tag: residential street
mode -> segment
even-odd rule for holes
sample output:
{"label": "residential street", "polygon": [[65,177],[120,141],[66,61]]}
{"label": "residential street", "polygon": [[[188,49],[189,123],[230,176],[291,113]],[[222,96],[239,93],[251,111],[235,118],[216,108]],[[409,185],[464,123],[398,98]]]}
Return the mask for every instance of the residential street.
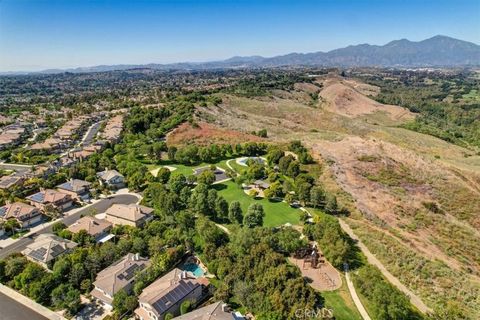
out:
{"label": "residential street", "polygon": [[31,309],[20,303],[8,296],[0,292],[0,319],[3,320],[47,320],[47,318],[43,316]]}

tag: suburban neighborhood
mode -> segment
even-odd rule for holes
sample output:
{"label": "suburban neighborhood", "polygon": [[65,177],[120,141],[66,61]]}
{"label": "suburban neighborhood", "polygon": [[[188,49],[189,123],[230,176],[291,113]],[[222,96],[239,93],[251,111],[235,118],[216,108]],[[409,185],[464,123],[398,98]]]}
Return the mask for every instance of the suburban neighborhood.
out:
{"label": "suburban neighborhood", "polygon": [[0,320],[480,320],[480,46],[472,41],[480,37],[480,1],[212,1],[2,0],[0,8]]}

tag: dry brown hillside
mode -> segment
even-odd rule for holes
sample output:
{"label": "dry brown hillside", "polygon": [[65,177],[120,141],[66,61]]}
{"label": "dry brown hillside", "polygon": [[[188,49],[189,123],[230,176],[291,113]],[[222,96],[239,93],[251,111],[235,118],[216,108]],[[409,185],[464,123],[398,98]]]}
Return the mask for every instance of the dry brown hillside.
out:
{"label": "dry brown hillside", "polygon": [[[352,209],[352,215],[347,221],[369,248],[385,265],[398,278],[432,307],[444,305],[450,300],[455,300],[462,305],[472,318],[480,318],[480,157],[471,151],[430,136],[410,131],[399,127],[403,122],[411,120],[414,116],[404,108],[380,104],[367,97],[378,93],[378,88],[353,81],[331,76],[317,79],[316,85],[296,85],[292,92],[275,92],[271,97],[247,98],[229,95],[222,95],[223,102],[220,106],[201,109],[201,117],[220,127],[245,132],[266,128],[269,134],[269,139],[275,141],[302,140],[326,166],[323,178],[328,188],[341,188],[346,195],[341,198],[344,205]],[[319,95],[314,105],[306,98],[316,91]]]}

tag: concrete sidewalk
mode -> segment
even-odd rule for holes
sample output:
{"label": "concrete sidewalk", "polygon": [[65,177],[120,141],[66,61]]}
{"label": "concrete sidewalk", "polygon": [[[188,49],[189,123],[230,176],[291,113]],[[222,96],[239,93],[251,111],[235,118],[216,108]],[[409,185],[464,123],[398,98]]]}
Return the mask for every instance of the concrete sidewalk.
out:
{"label": "concrete sidewalk", "polygon": [[357,294],[352,281],[351,282],[350,276],[348,272],[345,273],[347,285],[351,296],[357,308],[361,315],[364,320],[371,320],[371,319],[363,305]]}
{"label": "concrete sidewalk", "polygon": [[34,311],[44,317],[51,320],[65,320],[67,319],[45,307],[26,297],[14,290],[1,284],[0,285],[0,292],[11,298],[17,302]]}

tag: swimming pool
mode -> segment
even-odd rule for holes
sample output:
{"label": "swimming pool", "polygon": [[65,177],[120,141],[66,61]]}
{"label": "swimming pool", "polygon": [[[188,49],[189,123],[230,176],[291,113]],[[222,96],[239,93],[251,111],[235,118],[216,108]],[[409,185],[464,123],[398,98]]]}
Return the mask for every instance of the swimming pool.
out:
{"label": "swimming pool", "polygon": [[187,263],[182,266],[181,269],[192,273],[196,277],[201,277],[205,274],[203,270],[198,264],[194,263]]}

